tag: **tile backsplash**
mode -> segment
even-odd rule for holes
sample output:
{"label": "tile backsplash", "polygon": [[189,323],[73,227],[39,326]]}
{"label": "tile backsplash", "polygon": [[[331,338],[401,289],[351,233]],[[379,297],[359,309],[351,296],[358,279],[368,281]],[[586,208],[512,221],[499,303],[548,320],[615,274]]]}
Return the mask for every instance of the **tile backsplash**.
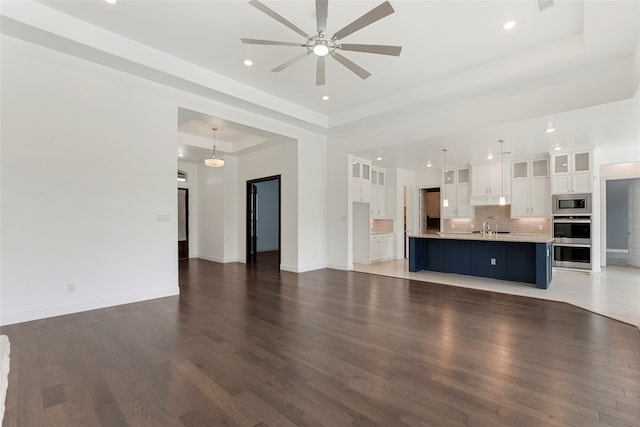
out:
{"label": "tile backsplash", "polygon": [[[507,231],[511,233],[522,234],[528,234],[551,235],[551,229],[550,228],[551,222],[549,217],[543,218],[510,218],[510,205],[502,206],[495,205],[491,206],[475,206],[475,218],[469,219],[445,219],[443,222],[443,232],[468,232],[481,230],[483,221],[487,221],[493,231],[497,224],[497,231]],[[542,230],[539,229],[542,225]]]}
{"label": "tile backsplash", "polygon": [[393,219],[371,219],[371,233],[393,233]]}

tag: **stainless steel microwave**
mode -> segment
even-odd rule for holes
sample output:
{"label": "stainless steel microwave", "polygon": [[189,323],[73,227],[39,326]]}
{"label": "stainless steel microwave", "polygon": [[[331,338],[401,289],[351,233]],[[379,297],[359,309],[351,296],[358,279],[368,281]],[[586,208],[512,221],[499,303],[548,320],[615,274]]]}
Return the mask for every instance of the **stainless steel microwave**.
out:
{"label": "stainless steel microwave", "polygon": [[592,213],[591,194],[569,194],[567,195],[554,195],[552,199],[553,203],[552,210],[553,215],[569,215],[584,214],[588,215]]}

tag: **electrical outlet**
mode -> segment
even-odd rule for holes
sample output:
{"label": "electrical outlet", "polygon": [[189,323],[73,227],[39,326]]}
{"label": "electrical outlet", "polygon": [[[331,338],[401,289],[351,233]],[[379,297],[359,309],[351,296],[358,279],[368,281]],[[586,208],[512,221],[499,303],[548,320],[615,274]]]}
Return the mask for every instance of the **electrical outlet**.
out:
{"label": "electrical outlet", "polygon": [[497,265],[497,262],[495,258],[491,258],[491,265],[493,265],[493,266]]}
{"label": "electrical outlet", "polygon": [[453,228],[451,229],[455,229],[455,223],[452,223],[451,227]]}
{"label": "electrical outlet", "polygon": [[543,231],[542,230],[544,229],[543,225],[539,225],[539,230]]}
{"label": "electrical outlet", "polygon": [[71,283],[69,284],[67,284],[67,289],[68,293],[72,293],[75,292],[76,288],[75,289],[75,284]]}
{"label": "electrical outlet", "polygon": [[473,230],[474,229],[474,225],[475,224],[471,223],[470,228],[471,229]]}

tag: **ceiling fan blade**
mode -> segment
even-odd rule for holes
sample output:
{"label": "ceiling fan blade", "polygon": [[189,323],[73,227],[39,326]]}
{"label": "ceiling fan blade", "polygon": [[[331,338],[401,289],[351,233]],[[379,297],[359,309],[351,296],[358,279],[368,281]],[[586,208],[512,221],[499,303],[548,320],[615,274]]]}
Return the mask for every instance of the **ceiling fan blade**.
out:
{"label": "ceiling fan blade", "polygon": [[257,0],[252,0],[248,3],[261,11],[294,31],[307,39],[309,36],[305,32],[285,18],[274,11],[264,4]]}
{"label": "ceiling fan blade", "polygon": [[332,55],[338,62],[357,75],[362,79],[368,78],[372,74],[367,71],[342,55],[336,52],[333,52]]}
{"label": "ceiling fan blade", "polygon": [[268,45],[290,46],[294,46],[301,47],[306,45],[299,43],[288,42],[276,41],[256,39],[242,38],[241,37],[241,41],[245,44]]}
{"label": "ceiling fan blade", "polygon": [[325,85],[325,56],[318,56],[317,58],[316,73],[316,86],[321,86]]}
{"label": "ceiling fan blade", "polygon": [[273,72],[277,72],[281,71],[297,62],[301,60],[310,54],[308,51],[298,55],[290,60],[276,67],[271,70]]}
{"label": "ceiling fan blade", "polygon": [[364,52],[369,53],[386,55],[395,56],[399,56],[401,52],[402,48],[401,46],[379,45],[363,44],[340,44],[339,48],[346,51]]}
{"label": "ceiling fan blade", "polygon": [[389,1],[385,1],[385,2],[376,7],[362,16],[335,33],[334,37],[332,38],[340,40],[349,35],[381,19],[395,12]]}
{"label": "ceiling fan blade", "polygon": [[326,27],[328,12],[328,0],[316,0],[316,8],[317,28],[318,32],[326,33]]}

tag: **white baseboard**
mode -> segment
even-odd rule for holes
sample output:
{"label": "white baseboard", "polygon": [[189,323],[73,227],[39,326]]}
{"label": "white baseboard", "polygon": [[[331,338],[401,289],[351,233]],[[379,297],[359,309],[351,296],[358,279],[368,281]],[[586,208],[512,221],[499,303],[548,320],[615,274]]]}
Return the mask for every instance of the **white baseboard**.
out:
{"label": "white baseboard", "polygon": [[200,259],[220,263],[224,263],[224,259],[219,257],[200,254],[198,257]]}
{"label": "white baseboard", "polygon": [[613,249],[607,248],[606,251],[608,253],[621,253],[628,254],[628,249]]}
{"label": "white baseboard", "polygon": [[102,299],[44,308],[39,310],[17,312],[11,313],[3,312],[0,318],[0,325],[4,326],[19,323],[52,317],[70,314],[104,308],[137,302],[166,297],[179,295],[179,288],[176,283],[176,287],[164,288],[138,294],[124,295]]}
{"label": "white baseboard", "polygon": [[283,264],[281,264],[280,267],[281,270],[288,271],[296,273],[300,273],[304,272],[327,268],[327,264],[313,264],[301,266],[294,266]]}
{"label": "white baseboard", "polygon": [[349,266],[346,264],[333,264],[329,263],[326,267],[327,268],[339,270],[351,270],[353,269],[353,265],[351,265],[350,269]]}

